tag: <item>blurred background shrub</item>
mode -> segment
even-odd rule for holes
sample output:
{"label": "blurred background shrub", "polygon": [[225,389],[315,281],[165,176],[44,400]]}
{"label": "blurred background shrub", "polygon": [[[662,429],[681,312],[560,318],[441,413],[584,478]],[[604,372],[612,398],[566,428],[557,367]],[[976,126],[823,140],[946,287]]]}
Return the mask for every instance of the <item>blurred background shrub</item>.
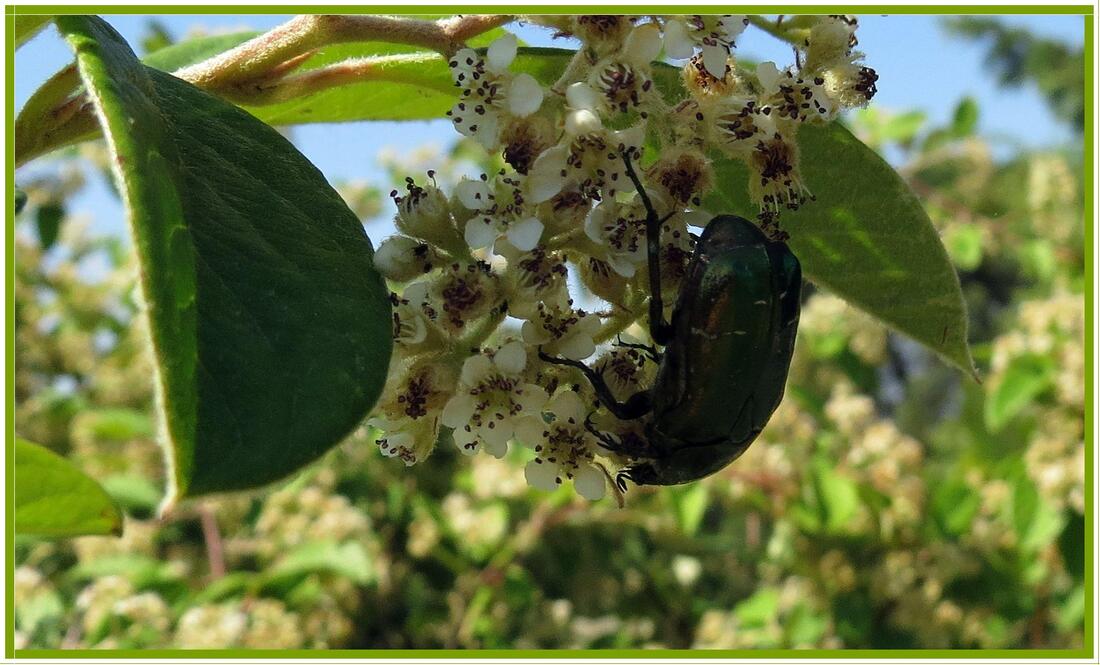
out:
{"label": "blurred background shrub", "polygon": [[[593,505],[565,491],[550,496],[525,486],[520,446],[506,460],[462,456],[448,444],[413,469],[379,454],[365,428],[310,470],[268,493],[207,501],[162,523],[153,518],[165,478],[155,441],[146,335],[135,301],[135,266],[125,241],[68,210],[67,201],[85,185],[81,163],[106,164],[103,145],[89,143],[58,156],[49,172],[19,183],[28,198],[17,220],[15,247],[16,431],[68,456],[105,486],[127,510],[122,538],[16,539],[16,647],[25,648],[257,647],[262,648],[481,648],[1080,647],[1084,606],[1084,242],[1081,150],[1022,149],[994,158],[996,141],[975,133],[979,113],[1002,113],[966,98],[946,125],[932,125],[921,112],[870,108],[847,120],[863,140],[886,153],[922,198],[958,269],[971,314],[971,339],[984,379],[980,386],[824,291],[808,287],[787,397],[764,434],[740,461],[705,481],[683,487],[631,491],[622,511],[610,499]],[[988,63],[1006,85],[1036,85],[1061,120],[1079,134],[1084,120],[1082,48],[985,19],[948,20],[948,29],[988,44]],[[446,155],[427,149],[380,157],[394,182],[433,167],[442,183],[467,169],[479,153],[461,142]],[[341,185],[350,206],[366,219],[385,209],[389,182]],[[171,41],[163,27],[153,25],[149,44]]]}

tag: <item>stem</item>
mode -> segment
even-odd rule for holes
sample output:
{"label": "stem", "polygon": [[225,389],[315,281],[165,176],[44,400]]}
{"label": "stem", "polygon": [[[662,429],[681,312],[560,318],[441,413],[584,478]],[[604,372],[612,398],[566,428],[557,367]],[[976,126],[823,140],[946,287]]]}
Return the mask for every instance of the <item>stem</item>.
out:
{"label": "stem", "polygon": [[788,23],[781,24],[770,20],[760,15],[749,15],[747,18],[750,24],[755,26],[772,36],[791,45],[798,46],[801,42],[800,36],[792,35],[789,30]]}
{"label": "stem", "polygon": [[302,15],[232,49],[198,64],[179,70],[175,75],[203,89],[225,91],[243,87],[274,74],[278,77],[280,65],[323,46],[341,43],[379,41],[427,48],[448,57],[459,49],[466,40],[510,21],[513,17],[506,15],[481,15],[459,16],[433,21],[388,16]]}
{"label": "stem", "polygon": [[565,94],[564,86],[572,81],[578,80],[580,70],[589,65],[588,57],[585,48],[580,48],[576,52],[567,65],[559,79],[551,86],[550,90],[556,94],[561,95]]}
{"label": "stem", "polygon": [[250,104],[259,105],[278,103],[339,86],[375,81],[387,81],[403,83],[450,92],[451,86],[441,90],[438,82],[426,79],[419,81],[410,78],[406,75],[399,77],[390,73],[392,65],[427,62],[437,56],[419,53],[412,54],[351,59],[343,62],[283,77],[269,84],[259,83],[250,91]]}
{"label": "stem", "polygon": [[204,504],[197,508],[206,547],[211,580],[221,579],[227,573],[222,540],[214,512],[208,505]]}

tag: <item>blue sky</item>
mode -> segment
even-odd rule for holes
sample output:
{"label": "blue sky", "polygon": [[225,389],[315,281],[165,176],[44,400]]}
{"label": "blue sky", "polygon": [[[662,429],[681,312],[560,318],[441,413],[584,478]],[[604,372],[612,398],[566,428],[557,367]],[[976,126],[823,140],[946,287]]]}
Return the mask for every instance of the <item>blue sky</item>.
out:
{"label": "blue sky", "polygon": [[[1074,139],[1069,130],[1055,120],[1034,88],[1000,89],[984,67],[985,45],[948,36],[940,27],[940,17],[923,15],[863,15],[859,31],[860,47],[867,55],[867,62],[881,75],[874,105],[888,110],[922,109],[934,123],[947,121],[960,98],[974,96],[981,109],[979,132],[999,139],[1007,150],[1017,145],[1031,147],[1060,146]],[[458,137],[448,122],[359,123],[295,126],[292,136],[297,146],[331,180],[367,179],[388,185],[374,158],[383,147],[401,152],[428,142],[447,143]],[[51,27],[18,50],[15,63],[15,101],[17,110],[44,79],[72,60],[71,52]],[[179,15],[155,17],[177,38],[197,27],[219,31],[250,28],[267,29],[287,20],[288,16]],[[72,201],[71,212],[94,215],[99,229],[122,232],[125,227],[120,206],[96,173],[90,175],[88,188]],[[1080,45],[1083,40],[1083,16],[1004,16],[1010,24],[1025,25],[1039,33]],[[752,27],[739,41],[739,52],[758,60],[772,59],[782,65],[792,60],[789,48]],[[148,16],[105,16],[133,46],[147,33]],[[532,45],[550,45],[549,31],[520,27],[519,36]],[[48,162],[26,166],[17,176],[17,182],[34,170],[51,168]],[[372,225],[369,230],[376,244],[389,231],[384,227]]]}

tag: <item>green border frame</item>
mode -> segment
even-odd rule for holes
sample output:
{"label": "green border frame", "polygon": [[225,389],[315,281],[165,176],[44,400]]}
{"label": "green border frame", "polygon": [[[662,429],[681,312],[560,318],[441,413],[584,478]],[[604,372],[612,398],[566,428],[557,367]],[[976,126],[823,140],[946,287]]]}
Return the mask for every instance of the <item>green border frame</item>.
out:
{"label": "green border frame", "polygon": [[[1085,397],[1087,408],[1085,414],[1085,552],[1088,563],[1084,580],[1086,599],[1081,649],[875,649],[825,650],[821,649],[701,650],[680,649],[506,650],[405,649],[259,650],[237,649],[199,650],[172,649],[108,650],[14,649],[14,596],[13,469],[14,427],[6,429],[5,600],[4,659],[141,659],[166,658],[205,659],[451,658],[466,659],[490,658],[641,659],[672,658],[714,659],[751,658],[885,659],[890,658],[983,659],[1086,659],[1094,657],[1095,564],[1094,539],[1094,390],[1094,317],[1095,295],[1093,253],[1094,242],[1095,168],[1093,157],[1096,118],[1094,112],[1094,5],[1083,5],[1018,5],[1014,6],[948,5],[751,5],[738,7],[748,13],[789,13],[820,14],[843,13],[855,9],[858,13],[984,15],[1038,14],[1053,15],[1079,15],[1084,18],[1085,106],[1086,120],[1083,135],[1083,159],[1086,299],[1085,304]],[[459,11],[460,7],[447,5],[411,6],[276,5],[98,5],[93,8],[99,14],[167,14],[368,13],[436,14]],[[6,330],[6,418],[10,426],[14,418],[14,204],[11,198],[6,209],[5,256]],[[7,128],[9,138],[14,134],[14,15],[88,13],[92,6],[64,5],[5,5]],[[524,5],[525,13],[561,14],[580,9],[621,13],[625,6]],[[6,155],[6,191],[15,191],[14,153],[10,148]],[[684,7],[674,5],[646,5],[654,13],[683,13]]]}

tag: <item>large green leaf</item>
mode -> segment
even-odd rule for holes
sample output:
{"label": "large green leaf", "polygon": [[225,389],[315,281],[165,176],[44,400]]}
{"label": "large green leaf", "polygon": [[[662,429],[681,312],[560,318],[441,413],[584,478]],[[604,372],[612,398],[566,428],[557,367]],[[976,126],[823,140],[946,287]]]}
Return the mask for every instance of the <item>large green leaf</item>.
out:
{"label": "large green leaf", "polygon": [[65,16],[57,24],[76,51],[81,76],[103,123],[138,254],[157,365],[157,382],[171,473],[169,500],[214,492],[255,487],[291,474],[335,445],[365,416],[382,389],[391,349],[389,304],[384,283],[372,267],[372,248],[358,220],[318,171],[277,132],[246,113],[171,76],[143,66],[111,26],[95,17]]}
{"label": "large green leaf", "polygon": [[[917,198],[890,165],[838,123],[823,126],[803,125],[798,133],[802,172],[807,186],[816,198],[795,211],[783,211],[779,223],[790,235],[790,245],[810,279],[934,351],[973,376],[975,372],[967,341],[968,318],[958,279],[943,244]],[[751,216],[756,208],[747,195],[748,169],[740,162],[719,158],[715,164],[718,188],[704,203],[711,211]]]}
{"label": "large green leaf", "polygon": [[14,452],[14,528],[16,533],[58,537],[84,535],[118,535],[122,529],[122,513],[104,489],[65,458],[45,448],[16,437]]}

